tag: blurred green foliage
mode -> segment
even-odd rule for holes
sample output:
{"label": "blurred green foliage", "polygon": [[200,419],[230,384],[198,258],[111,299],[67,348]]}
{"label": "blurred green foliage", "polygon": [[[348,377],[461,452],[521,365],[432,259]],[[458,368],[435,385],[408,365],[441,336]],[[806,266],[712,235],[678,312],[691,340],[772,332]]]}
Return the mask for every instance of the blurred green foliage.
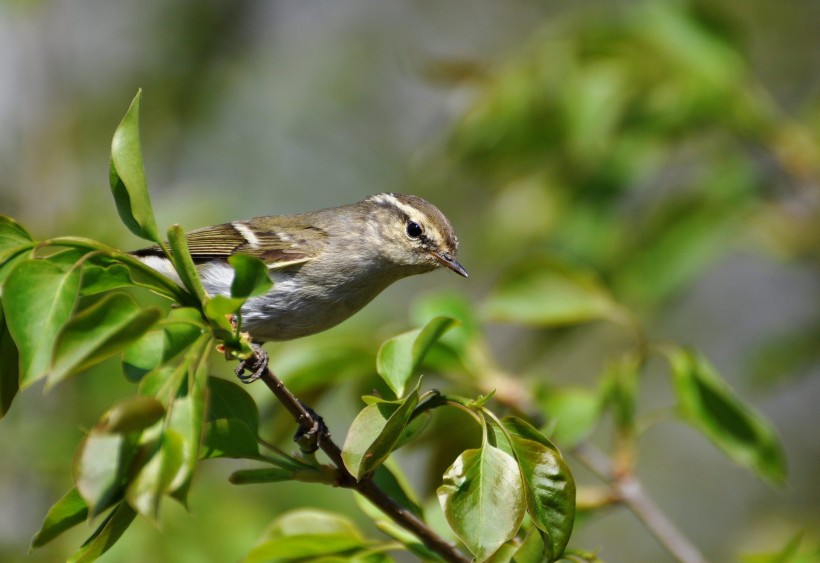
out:
{"label": "blurred green foliage", "polygon": [[[758,76],[760,61],[750,50],[747,8],[775,38],[763,46],[767,54],[784,50],[810,68],[817,56],[792,44],[794,30],[758,4],[655,1],[591,10],[579,8],[563,18],[535,17],[514,43],[491,61],[438,61],[430,71],[460,93],[457,115],[445,142],[428,151],[405,188],[435,200],[455,221],[476,289],[472,300],[437,294],[414,303],[410,328],[364,318],[331,333],[274,349],[273,365],[293,391],[327,417],[338,434],[354,419],[358,395],[391,390],[376,374],[380,342],[442,314],[463,323],[443,337],[421,365],[425,386],[495,394],[494,404],[537,421],[565,452],[587,442],[606,450],[617,468],[639,469],[671,513],[713,559],[724,560],[752,550],[773,555],[748,556],[748,561],[809,560],[817,551],[818,491],[811,474],[819,456],[814,440],[804,441],[811,386],[792,376],[817,373],[820,315],[815,287],[797,320],[757,333],[756,345],[732,351],[733,310],[716,306],[713,319],[701,308],[682,331],[668,328],[699,284],[738,255],[751,255],[781,271],[800,272],[816,285],[820,227],[818,196],[820,109],[812,95],[785,97],[788,85]],[[215,8],[180,10],[172,20],[179,31],[157,41],[145,65],[156,64],[145,84],[160,119],[150,119],[148,151],[172,163],[163,180],[197,168],[174,168],[190,147],[179,142],[201,117],[218,113],[216,102],[242,74],[264,73],[252,63],[232,64],[253,45],[248,3],[224,20]],[[198,558],[215,554],[230,559],[246,553],[273,514],[305,504],[341,511],[350,499],[307,484],[227,489],[223,472],[208,469],[190,491],[198,519],[167,509],[164,538],[138,520],[108,557],[125,561],[136,544],[155,557]],[[660,367],[644,355],[669,334],[676,340],[712,344],[738,393],[721,385],[700,393],[709,365],[676,382],[687,404],[685,415],[736,461],[779,483],[784,477],[783,453],[767,422],[761,431],[754,402],[773,420],[789,452],[791,494],[763,493],[661,424],[680,406]],[[430,495],[457,452],[477,445],[481,435],[458,413],[437,412],[419,442],[399,452],[422,496]],[[111,383],[111,362],[81,381],[56,388],[66,406],[47,405],[34,441],[50,435],[51,412],[89,428],[112,400],[103,386],[128,395],[130,387]],[[628,531],[629,543],[615,521],[608,544],[606,529],[612,519],[579,519],[571,547],[602,548],[601,557],[665,560],[652,544],[641,549],[643,532]],[[86,117],[69,114],[34,146],[72,145],[91,122],[101,123],[105,140],[131,87],[118,80],[106,110]],[[74,434],[61,440],[47,470],[54,482],[31,508],[30,522],[39,521],[64,490]],[[221,184],[241,184],[256,165],[260,142],[236,143],[253,135],[231,136],[219,160],[241,162],[240,171]],[[389,104],[332,107],[347,117],[331,124],[366,137],[363,116],[397,112],[394,90]],[[291,424],[261,392],[251,389],[260,405],[262,433],[273,443],[289,439]],[[613,502],[582,470],[580,496],[585,518]],[[311,141],[328,137],[324,122],[334,113],[325,106],[296,128]],[[264,189],[243,196],[255,203],[278,190],[308,190],[313,177],[293,177],[271,189],[264,177]],[[792,293],[806,295],[805,284],[768,287],[762,298],[777,308]],[[198,193],[169,200],[163,214],[210,207]],[[744,361],[764,391],[734,410],[749,379],[735,377]],[[708,497],[742,497],[734,513],[694,505]],[[86,531],[33,555],[44,559],[72,552]],[[40,403],[24,393],[3,423],[8,427]],[[776,8],[806,22],[815,20],[810,3],[792,2]],[[349,183],[336,162],[311,157],[309,168],[327,169],[326,178]],[[736,296],[758,283],[740,271],[730,279]],[[17,560],[29,538],[13,538],[0,554]],[[8,332],[0,329],[0,369],[9,364]],[[361,531],[345,519],[336,523],[363,549]],[[378,137],[360,142],[378,158],[385,143]],[[321,90],[334,72],[328,63],[310,91]],[[261,542],[281,536],[284,513]],[[211,488],[222,493],[223,507],[212,511]],[[105,152],[100,146],[79,143],[73,152]],[[345,82],[345,97],[371,99]],[[85,227],[86,208],[79,208],[72,228]],[[101,177],[98,169],[86,166],[75,176]],[[0,199],[16,210],[16,200],[4,189]],[[8,410],[10,392],[2,386],[0,406]],[[108,234],[112,221],[86,226]],[[98,184],[83,193],[102,200]],[[345,71],[349,80],[378,80]],[[720,437],[739,438],[746,446],[722,442]],[[688,351],[675,348],[676,359],[691,358]],[[5,461],[11,480],[19,469]],[[799,527],[810,531],[790,542]],[[239,197],[219,205],[238,207]],[[568,455],[573,472],[581,465]],[[35,195],[42,182],[29,182]],[[238,102],[227,114],[242,112]]]}

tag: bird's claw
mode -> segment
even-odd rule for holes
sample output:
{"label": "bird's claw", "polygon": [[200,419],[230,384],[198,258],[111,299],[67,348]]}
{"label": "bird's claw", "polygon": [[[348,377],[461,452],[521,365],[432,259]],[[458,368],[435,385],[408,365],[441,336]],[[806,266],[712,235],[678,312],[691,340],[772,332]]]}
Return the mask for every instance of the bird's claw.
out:
{"label": "bird's claw", "polygon": [[263,350],[259,344],[251,343],[251,347],[254,353],[251,357],[241,361],[239,365],[235,370],[235,374],[242,383],[249,384],[261,378],[268,369],[269,357],[267,353]]}
{"label": "bird's claw", "polygon": [[294,436],[294,440],[299,446],[301,451],[305,454],[313,454],[320,448],[322,437],[329,434],[329,430],[321,416],[310,408],[302,405],[305,410],[309,413],[309,418],[303,421]]}

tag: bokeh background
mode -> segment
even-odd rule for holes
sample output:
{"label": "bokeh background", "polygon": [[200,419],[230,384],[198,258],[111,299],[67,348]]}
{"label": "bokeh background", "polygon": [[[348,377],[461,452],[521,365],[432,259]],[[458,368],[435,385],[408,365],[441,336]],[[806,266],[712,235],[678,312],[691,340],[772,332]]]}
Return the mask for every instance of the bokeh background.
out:
{"label": "bokeh background", "polygon": [[[409,191],[432,200],[453,220],[462,242],[460,259],[472,274],[468,281],[440,273],[401,282],[354,319],[325,334],[271,349],[282,362],[338,339],[374,343],[410,326],[413,297],[443,291],[463,293],[479,308],[502,280],[538,251],[595,274],[644,321],[652,338],[692,345],[710,358],[741,396],[771,419],[783,441],[789,462],[789,485],[777,490],[734,465],[693,429],[669,422],[641,437],[639,472],[653,498],[712,561],[737,560],[742,554],[776,550],[802,529],[806,551],[815,553],[820,536],[820,439],[818,435],[820,388],[820,192],[818,186],[820,114],[820,4],[813,0],[679,2],[531,1],[213,1],[0,1],[0,213],[14,217],[39,238],[68,234],[95,238],[129,249],[140,245],[119,223],[106,183],[110,136],[138,88],[143,88],[142,139],[150,187],[160,225],[179,222],[187,229],[262,214],[289,213],[347,203],[381,191]],[[46,511],[71,485],[70,468],[75,445],[113,399],[133,393],[112,362],[43,396],[37,388],[23,392],[0,427],[0,560],[49,561],[67,558],[93,528],[82,526],[28,556],[26,550]],[[235,561],[248,551],[271,517],[291,507],[309,505],[356,513],[348,493],[303,484],[240,488],[226,482],[232,463],[218,460],[203,467],[190,496],[191,515],[166,502],[160,528],[138,521],[105,560]],[[595,386],[605,357],[624,343],[616,328],[597,324],[555,330],[491,322],[488,335],[499,366],[534,386]],[[606,561],[669,561],[669,557],[628,512],[615,508],[578,524],[570,546],[600,551]],[[367,383],[340,378],[316,399],[332,428],[345,429],[357,410],[356,396]],[[453,459],[406,459],[414,483],[429,493],[442,469]],[[649,410],[669,403],[669,386],[659,363],[644,381],[641,399]],[[275,408],[259,389],[253,391],[267,414]],[[569,458],[582,483],[589,477]]]}

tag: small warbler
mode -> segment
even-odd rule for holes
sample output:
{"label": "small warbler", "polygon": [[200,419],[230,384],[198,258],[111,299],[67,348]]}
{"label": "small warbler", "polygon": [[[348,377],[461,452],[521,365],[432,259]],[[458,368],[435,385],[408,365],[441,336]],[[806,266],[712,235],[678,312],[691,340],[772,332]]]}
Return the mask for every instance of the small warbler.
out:
{"label": "small warbler", "polygon": [[[406,194],[381,193],[353,204],[294,215],[267,216],[232,222],[196,230],[186,235],[189,249],[205,288],[212,295],[229,295],[234,272],[226,258],[238,252],[260,258],[267,266],[274,285],[267,294],[249,299],[241,310],[243,327],[256,342],[288,340],[320,332],[335,326],[357,312],[393,282],[408,276],[428,272],[443,266],[464,277],[469,275],[455,259],[458,242],[451,223],[435,206],[421,198]],[[132,253],[149,266],[179,283],[179,279],[160,247],[150,247]]]}

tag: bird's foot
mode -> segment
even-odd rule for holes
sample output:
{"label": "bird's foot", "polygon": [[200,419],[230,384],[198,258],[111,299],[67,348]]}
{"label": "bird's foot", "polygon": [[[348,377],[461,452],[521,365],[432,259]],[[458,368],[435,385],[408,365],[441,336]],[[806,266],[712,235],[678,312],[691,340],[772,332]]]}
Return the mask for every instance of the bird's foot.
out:
{"label": "bird's foot", "polygon": [[242,383],[249,384],[259,379],[268,370],[269,356],[258,343],[250,343],[254,353],[251,357],[241,361],[239,365],[235,370],[235,374]]}
{"label": "bird's foot", "polygon": [[301,423],[299,428],[294,436],[294,440],[299,446],[301,451],[305,454],[313,454],[320,448],[322,437],[329,434],[329,430],[321,416],[316,413],[313,409],[302,404],[302,407],[309,413],[309,418]]}

